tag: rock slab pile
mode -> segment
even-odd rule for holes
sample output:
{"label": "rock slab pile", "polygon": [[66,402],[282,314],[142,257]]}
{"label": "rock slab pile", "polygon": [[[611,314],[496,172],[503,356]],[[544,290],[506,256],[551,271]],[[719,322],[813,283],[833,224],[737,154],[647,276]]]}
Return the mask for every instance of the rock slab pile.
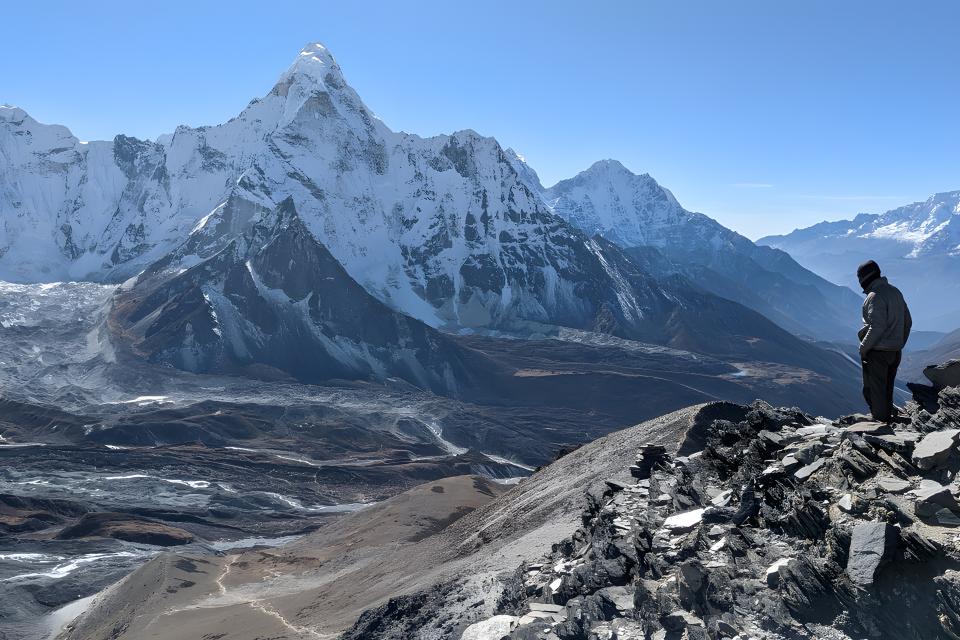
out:
{"label": "rock slab pile", "polygon": [[574,535],[555,544],[550,555],[520,566],[508,580],[496,608],[497,616],[467,628],[464,639],[557,640],[768,640],[831,639],[925,640],[960,637],[960,487],[956,484],[960,467],[960,388],[940,389],[934,412],[909,402],[904,422],[889,426],[852,416],[834,422],[759,402],[743,408],[739,419],[717,419],[708,427],[703,450],[681,457],[655,447],[639,451],[632,482],[610,481],[590,491],[582,517],[583,526]]}

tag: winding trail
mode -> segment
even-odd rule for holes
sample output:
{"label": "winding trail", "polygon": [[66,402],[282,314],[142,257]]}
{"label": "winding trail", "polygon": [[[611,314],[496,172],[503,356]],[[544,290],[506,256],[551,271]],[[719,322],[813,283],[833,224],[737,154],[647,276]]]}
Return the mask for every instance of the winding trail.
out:
{"label": "winding trail", "polygon": [[291,623],[287,620],[275,609],[266,604],[265,601],[251,601],[247,603],[254,609],[264,614],[275,618],[285,627],[302,636],[305,635],[312,638],[317,638],[321,640],[328,640],[337,636],[331,635],[322,634],[310,628],[297,626]]}

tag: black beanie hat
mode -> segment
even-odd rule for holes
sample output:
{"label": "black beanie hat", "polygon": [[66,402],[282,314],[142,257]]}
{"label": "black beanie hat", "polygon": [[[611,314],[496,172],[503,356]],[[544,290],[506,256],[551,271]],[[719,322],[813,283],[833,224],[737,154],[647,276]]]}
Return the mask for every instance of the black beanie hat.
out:
{"label": "black beanie hat", "polygon": [[868,260],[859,266],[857,270],[857,276],[861,286],[866,286],[881,274],[880,268],[874,260]]}

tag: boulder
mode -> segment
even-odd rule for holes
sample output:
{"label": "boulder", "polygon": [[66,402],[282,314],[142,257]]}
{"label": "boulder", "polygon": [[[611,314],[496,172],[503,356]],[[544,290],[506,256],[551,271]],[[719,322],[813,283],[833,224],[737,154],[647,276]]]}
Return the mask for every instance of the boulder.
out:
{"label": "boulder", "polygon": [[635,588],[624,586],[615,586],[601,589],[595,594],[602,597],[614,605],[618,615],[625,616],[634,610],[635,606],[634,598],[635,592]]}
{"label": "boulder", "polygon": [[685,562],[679,566],[678,579],[678,589],[681,605],[688,609],[693,609],[700,605],[705,603],[704,598],[709,572],[699,560],[695,559]]}
{"label": "boulder", "polygon": [[788,454],[783,458],[781,462],[784,470],[788,472],[793,470],[800,466],[801,462],[792,454]]}
{"label": "boulder", "polygon": [[960,509],[960,504],[958,504],[951,487],[942,485],[932,481],[924,481],[921,488],[911,493],[916,497],[914,508],[916,514],[921,517],[931,517],[942,508],[953,509]]}
{"label": "boulder", "polygon": [[715,624],[717,635],[720,638],[734,638],[740,635],[737,628],[723,620],[717,620]]}
{"label": "boulder", "polygon": [[923,372],[925,376],[929,379],[935,388],[939,390],[948,387],[955,387],[960,386],[960,360],[952,360],[936,365],[932,365],[925,368]]}
{"label": "boulder", "polygon": [[847,493],[840,498],[837,503],[837,506],[842,510],[849,513],[853,507],[853,498],[851,494]]}
{"label": "boulder", "polygon": [[504,636],[508,636],[517,623],[518,619],[516,616],[506,615],[497,615],[486,620],[469,625],[463,632],[460,640],[501,640]]}
{"label": "boulder", "polygon": [[701,619],[693,614],[683,610],[678,609],[666,614],[661,620],[662,625],[666,630],[677,633],[681,632],[689,627],[702,627],[703,623]]}
{"label": "boulder", "polygon": [[790,558],[783,558],[778,560],[768,567],[765,574],[767,586],[771,588],[776,588],[780,582],[780,568],[789,564],[791,560]]}
{"label": "boulder", "polygon": [[898,539],[898,533],[896,528],[884,522],[863,522],[854,527],[851,537],[849,555],[846,568],[846,572],[852,582],[859,585],[864,586],[872,584],[877,571],[892,555]]}
{"label": "boulder", "polygon": [[801,447],[796,451],[792,455],[804,465],[808,465],[815,461],[826,449],[826,445],[819,442],[811,442]]}
{"label": "boulder", "polygon": [[946,462],[949,458],[960,436],[960,429],[947,429],[930,433],[920,440],[915,447],[912,458],[915,465],[922,471],[928,471]]}
{"label": "boulder", "polygon": [[942,508],[933,515],[934,520],[939,526],[954,527],[960,526],[960,518],[954,512],[947,508]]}
{"label": "boulder", "polygon": [[911,452],[921,437],[920,433],[913,431],[901,431],[896,433],[879,435],[869,434],[865,434],[864,438],[869,444],[887,451],[907,454]]}

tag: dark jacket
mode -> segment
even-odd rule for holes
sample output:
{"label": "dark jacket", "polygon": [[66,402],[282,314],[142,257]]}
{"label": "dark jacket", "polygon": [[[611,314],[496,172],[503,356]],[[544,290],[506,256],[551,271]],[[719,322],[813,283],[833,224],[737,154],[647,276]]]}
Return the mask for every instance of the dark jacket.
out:
{"label": "dark jacket", "polygon": [[901,351],[906,344],[912,325],[912,319],[906,303],[900,291],[888,283],[887,277],[878,277],[869,285],[863,305],[862,312],[864,326],[859,332],[861,353],[871,350],[888,351]]}

